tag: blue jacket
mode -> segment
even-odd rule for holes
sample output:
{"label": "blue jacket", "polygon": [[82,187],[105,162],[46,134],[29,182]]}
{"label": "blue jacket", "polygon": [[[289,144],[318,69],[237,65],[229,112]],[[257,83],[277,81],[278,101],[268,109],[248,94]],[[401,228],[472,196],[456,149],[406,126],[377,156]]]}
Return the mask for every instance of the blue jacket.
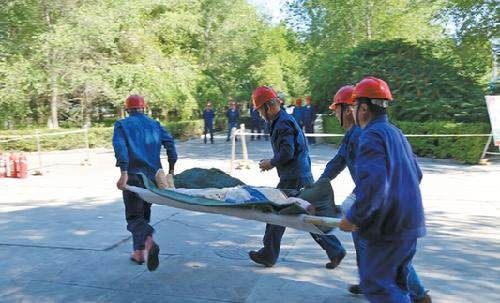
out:
{"label": "blue jacket", "polygon": [[355,158],[361,132],[361,130],[356,124],[348,130],[342,140],[339,148],[337,153],[333,159],[328,162],[323,173],[320,178],[327,178],[332,180],[345,169],[346,165],[348,168],[351,176],[355,181]]}
{"label": "blue jacket", "polygon": [[389,122],[386,115],[382,115],[371,121],[362,131],[356,157],[356,186],[355,190],[356,201],[346,215],[348,220],[358,226],[360,235],[369,240],[409,240],[424,236],[426,232],[424,213],[419,185],[422,174],[410,145],[400,130]]}
{"label": "blue jacket", "polygon": [[300,125],[304,124],[303,123],[303,110],[302,106],[296,106],[293,108],[292,115],[297,123]]}
{"label": "blue jacket", "polygon": [[278,116],[272,121],[270,126],[271,142],[274,156],[270,163],[276,167],[281,182],[294,179],[303,178],[312,178],[311,167],[311,162],[309,156],[307,142],[303,132],[295,120],[288,114],[284,110],[280,110]]}
{"label": "blue jacket", "polygon": [[228,109],[226,113],[226,115],[228,119],[228,123],[231,124],[237,124],[239,116],[239,113],[237,109],[236,109],[233,111],[232,109]]}
{"label": "blue jacket", "polygon": [[114,150],[117,161],[116,166],[120,167],[121,171],[126,171],[130,174],[135,174],[142,173],[152,180],[153,180],[158,169],[162,167],[160,160],[160,153],[162,144],[165,148],[168,156],[169,163],[175,163],[177,159],[177,155],[173,137],[159,122],[148,117],[142,113],[135,113],[124,119],[117,121],[114,126],[113,143]]}
{"label": "blue jacket", "polygon": [[262,119],[258,111],[259,110],[254,110],[253,106],[251,106],[249,110],[250,111],[250,115],[252,122],[252,123],[257,124],[262,122]]}
{"label": "blue jacket", "polygon": [[212,127],[215,115],[213,109],[205,109],[203,112],[203,117],[205,125],[205,127]]}
{"label": "blue jacket", "polygon": [[302,119],[304,124],[307,125],[313,124],[316,119],[316,114],[315,110],[312,105],[307,105],[304,107],[302,107]]}

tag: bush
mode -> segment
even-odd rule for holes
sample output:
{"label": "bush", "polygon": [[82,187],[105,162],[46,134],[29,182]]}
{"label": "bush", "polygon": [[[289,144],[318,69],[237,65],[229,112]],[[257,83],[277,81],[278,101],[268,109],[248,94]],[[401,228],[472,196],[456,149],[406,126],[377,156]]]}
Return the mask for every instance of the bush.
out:
{"label": "bush", "polygon": [[[454,159],[467,164],[477,164],[479,161],[488,137],[430,137],[428,138],[408,138],[412,146],[413,150],[418,156],[423,157],[446,159]],[[486,134],[491,132],[491,126],[487,123],[459,123],[442,121],[422,122],[390,121],[397,126],[406,134]],[[324,133],[342,133],[343,131],[334,117],[324,117]],[[341,138],[328,138],[328,142],[336,144],[340,143]]]}
{"label": "bush", "polygon": [[[59,150],[67,150],[72,149],[85,148],[84,136],[83,133],[78,133],[74,134],[70,134],[57,136],[41,137],[40,142],[42,151]],[[176,140],[184,140],[192,137],[201,135],[203,131],[203,120],[192,120],[188,121],[174,122],[162,124],[169,130]],[[92,148],[112,148],[113,127],[94,127],[89,129],[89,146]],[[6,142],[0,142],[0,151],[19,151],[32,152],[37,150],[36,138],[30,138],[30,139]],[[35,129],[26,129],[22,130],[0,131],[0,140],[5,139],[4,136],[27,135],[35,135]],[[39,129],[40,133],[50,133],[79,130],[75,128],[67,128],[65,129],[50,130],[48,129]]]}

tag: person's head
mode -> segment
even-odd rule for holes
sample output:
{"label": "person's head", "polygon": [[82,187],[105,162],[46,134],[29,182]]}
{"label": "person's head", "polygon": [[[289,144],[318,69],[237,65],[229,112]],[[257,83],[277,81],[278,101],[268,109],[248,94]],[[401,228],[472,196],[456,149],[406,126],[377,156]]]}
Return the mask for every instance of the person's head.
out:
{"label": "person's head", "polygon": [[126,110],[128,114],[136,113],[138,112],[143,113],[146,105],[143,97],[139,95],[131,95],[126,99],[125,104],[125,110]]}
{"label": "person's head", "polygon": [[302,100],[303,99],[299,98],[297,99],[296,100],[296,104],[295,104],[297,107],[301,107],[302,105]]}
{"label": "person's head", "polygon": [[340,124],[342,128],[346,129],[350,129],[355,123],[353,111],[354,100],[353,97],[354,86],[350,85],[347,85],[340,88],[335,95],[333,99],[333,103],[329,107],[329,109],[335,112],[336,117]]}
{"label": "person's head", "polygon": [[280,110],[280,102],[278,96],[274,90],[270,87],[266,86],[261,86],[254,90],[252,94],[252,101],[254,109],[258,111],[260,115],[266,122],[271,122],[279,114]]}
{"label": "person's head", "polygon": [[385,81],[374,77],[366,77],[359,82],[355,87],[353,93],[353,97],[355,101],[354,112],[355,121],[361,128],[365,128],[368,123],[380,115],[386,115],[389,102],[393,100],[392,94],[389,87]]}
{"label": "person's head", "polygon": [[311,105],[312,100],[311,96],[307,96],[305,100],[306,101],[306,105]]}
{"label": "person's head", "polygon": [[209,99],[206,104],[206,108],[209,109],[213,108],[212,107],[212,103]]}
{"label": "person's head", "polygon": [[232,109],[232,110],[236,109],[236,102],[232,101],[231,100],[229,105],[230,109]]}

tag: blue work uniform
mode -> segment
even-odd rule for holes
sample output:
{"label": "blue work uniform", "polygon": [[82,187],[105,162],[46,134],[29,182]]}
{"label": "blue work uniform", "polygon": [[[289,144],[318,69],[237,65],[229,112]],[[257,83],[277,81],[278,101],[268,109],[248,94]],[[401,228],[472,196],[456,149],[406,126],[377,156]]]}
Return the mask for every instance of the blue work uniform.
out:
{"label": "blue work uniform", "polygon": [[292,111],[292,115],[293,117],[300,127],[302,130],[303,124],[303,110],[302,106],[294,106],[293,110]]}
{"label": "blue work uniform", "polygon": [[252,136],[251,134],[251,138],[252,142],[255,138],[254,134],[253,136],[254,131],[260,135],[256,136],[259,141],[261,138],[260,132],[261,134],[263,124],[263,120],[260,115],[258,111],[252,107],[254,106],[250,106],[249,113],[250,111],[251,125],[250,125]]}
{"label": "blue work uniform", "polygon": [[426,232],[424,213],[419,185],[422,174],[410,145],[400,130],[388,121],[387,115],[381,115],[372,120],[363,130],[360,137],[356,157],[355,190],[356,200],[351,209],[347,211],[346,218],[359,228],[358,236],[365,246],[359,252],[359,263],[360,285],[363,292],[370,302],[410,302],[408,279],[411,269],[411,261],[416,251],[417,238],[424,236]]}
{"label": "blue work uniform", "polygon": [[203,112],[204,126],[204,142],[206,145],[207,141],[207,133],[211,134],[210,135],[210,140],[212,144],[214,142],[213,137],[214,119],[215,115],[213,109],[206,108]]}
{"label": "blue work uniform", "polygon": [[[302,108],[302,118],[306,134],[307,133],[309,133],[313,134],[314,132],[314,124],[317,115],[313,106],[309,104]],[[315,137],[307,137],[308,139],[309,144],[313,144],[317,141],[315,141]]]}
{"label": "blue work uniform", "polygon": [[[320,178],[328,178],[329,180],[333,180],[347,167],[354,182],[356,169],[355,167],[356,153],[359,143],[359,138],[362,132],[361,128],[354,124],[346,133],[341,142],[339,149],[333,159],[328,162]],[[408,284],[411,297],[414,302],[421,299],[425,296],[426,290],[412,265],[409,269]],[[356,253],[356,259],[359,268],[360,261],[359,258],[360,254],[360,250],[364,249],[366,245],[362,239],[360,239],[357,232],[353,232],[352,235],[354,245]]]}
{"label": "blue work uniform", "polygon": [[239,117],[239,113],[237,109],[228,109],[226,113],[226,117],[228,118],[228,128],[227,137],[226,141],[229,141],[231,134],[232,127],[233,128],[237,128],[238,126],[237,127]]}
{"label": "blue work uniform", "polygon": [[[165,147],[168,157],[168,162],[173,165],[177,160],[177,155],[173,138],[168,131],[163,128],[159,122],[148,117],[143,113],[133,113],[128,117],[118,121],[114,124],[113,144],[115,155],[117,161],[116,166],[120,167],[121,171],[128,171],[128,185],[136,186],[144,188],[143,180],[138,174],[142,173],[147,176],[150,180],[154,181],[156,172],[162,167],[160,159],[160,153],[162,145]],[[127,229],[132,233],[134,250],[143,250],[146,238],[151,235],[154,231],[153,227],[149,225],[151,210],[151,204],[143,200],[136,194],[124,189],[123,194],[127,224]]]}
{"label": "blue work uniform", "polygon": [[[270,126],[271,142],[274,156],[271,160],[271,164],[276,167],[280,180],[277,188],[282,189],[300,189],[307,185],[313,184],[314,180],[311,171],[311,164],[306,139],[301,129],[295,120],[283,110],[280,110],[278,116],[271,122]],[[276,263],[279,256],[281,239],[285,231],[285,227],[271,224],[267,224],[265,234],[263,240],[264,247],[259,250],[259,254],[272,264]],[[319,235],[310,233],[313,238],[326,252],[330,260],[336,257],[340,254],[345,254],[345,250],[335,236],[331,235]]]}

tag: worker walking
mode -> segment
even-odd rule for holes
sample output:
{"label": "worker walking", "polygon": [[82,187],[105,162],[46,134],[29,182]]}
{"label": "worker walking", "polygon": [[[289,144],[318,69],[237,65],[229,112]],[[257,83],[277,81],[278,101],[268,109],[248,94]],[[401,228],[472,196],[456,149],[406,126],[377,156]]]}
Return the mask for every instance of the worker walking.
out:
{"label": "worker walking", "polygon": [[228,123],[228,129],[226,142],[230,141],[231,133],[233,128],[237,128],[238,124],[239,117],[239,113],[236,107],[236,103],[232,100],[230,103],[230,108],[227,110],[226,115]]}
{"label": "worker walking", "polygon": [[424,213],[419,185],[422,174],[410,145],[400,130],[388,121],[386,109],[393,98],[387,83],[383,80],[372,77],[366,77],[355,86],[353,94],[355,104],[353,112],[355,121],[362,129],[356,155],[355,192],[355,202],[347,211],[339,226],[342,231],[355,232],[364,245],[359,251],[359,261],[360,289],[370,302],[398,303],[411,302],[408,289],[408,278],[412,259],[416,251],[417,238],[424,236],[426,232]]}
{"label": "worker walking", "polygon": [[303,116],[302,103],[302,99],[297,97],[295,106],[293,107],[292,114],[291,114],[295,120],[298,124],[301,129],[303,130]]}
{"label": "worker walking", "polygon": [[[263,119],[270,124],[271,143],[274,155],[272,159],[263,159],[258,166],[264,171],[276,168],[280,179],[277,189],[298,189],[314,183],[311,171],[311,163],[305,136],[296,121],[282,109],[276,93],[272,88],[263,86],[254,90],[252,97],[254,108],[258,110]],[[249,257],[255,262],[270,268],[275,264],[279,256],[281,239],[285,231],[285,227],[271,224],[267,224],[263,241],[264,247],[257,251],[249,251]],[[346,252],[337,238],[332,235],[322,235],[310,234],[313,238],[326,252],[330,260],[326,266],[332,269],[339,265]]]}
{"label": "worker walking", "polygon": [[[311,96],[307,96],[306,99],[306,104],[307,105],[302,108],[302,118],[304,126],[305,133],[310,134],[314,134],[314,123],[317,117],[316,112],[311,102],[312,101]],[[316,142],[315,137],[307,137],[308,139],[308,143],[311,144],[315,144]]]}
{"label": "worker walking", "polygon": [[211,134],[210,135],[210,141],[212,145],[214,142],[213,136],[214,120],[215,114],[213,109],[212,108],[212,102],[208,101],[205,108],[203,112],[204,126],[204,144],[208,143],[207,142],[207,133]]}
{"label": "worker walking", "polygon": [[[345,129],[346,133],[341,142],[337,153],[333,159],[328,162],[320,178],[328,178],[330,181],[334,179],[347,167],[354,182],[355,178],[356,169],[355,165],[356,151],[358,147],[359,139],[361,132],[361,128],[355,124],[353,110],[354,100],[352,96],[355,86],[347,85],[338,90],[333,99],[333,103],[330,105],[329,109],[334,111],[336,117],[339,122],[341,127]],[[427,293],[414,268],[411,265],[409,269],[408,282],[410,297],[414,303],[430,303],[430,297]],[[358,232],[351,232],[356,253],[356,260],[359,267],[359,260],[360,252],[366,245],[363,240],[358,236]],[[355,200],[354,194],[350,194],[343,204],[343,213],[347,211]],[[361,287],[357,284],[349,286],[349,292],[356,294],[362,294]]]}
{"label": "worker walking", "polygon": [[154,228],[150,225],[151,211],[151,204],[141,199],[137,194],[127,190],[126,185],[145,188],[141,173],[153,182],[157,171],[162,168],[160,157],[161,145],[165,147],[168,156],[169,170],[170,175],[174,173],[174,166],[177,159],[177,155],[173,138],[168,131],[163,128],[159,122],[150,118],[144,113],[145,103],[142,96],[132,95],[126,99],[125,108],[129,116],[114,123],[113,144],[116,160],[116,166],[120,167],[121,175],[116,186],[123,191],[127,229],[132,233],[133,247],[134,251],[131,257],[132,261],[138,264],[143,264],[145,260],[145,252],[147,257],[147,269],[153,271],[159,266],[159,247],[153,240]]}

